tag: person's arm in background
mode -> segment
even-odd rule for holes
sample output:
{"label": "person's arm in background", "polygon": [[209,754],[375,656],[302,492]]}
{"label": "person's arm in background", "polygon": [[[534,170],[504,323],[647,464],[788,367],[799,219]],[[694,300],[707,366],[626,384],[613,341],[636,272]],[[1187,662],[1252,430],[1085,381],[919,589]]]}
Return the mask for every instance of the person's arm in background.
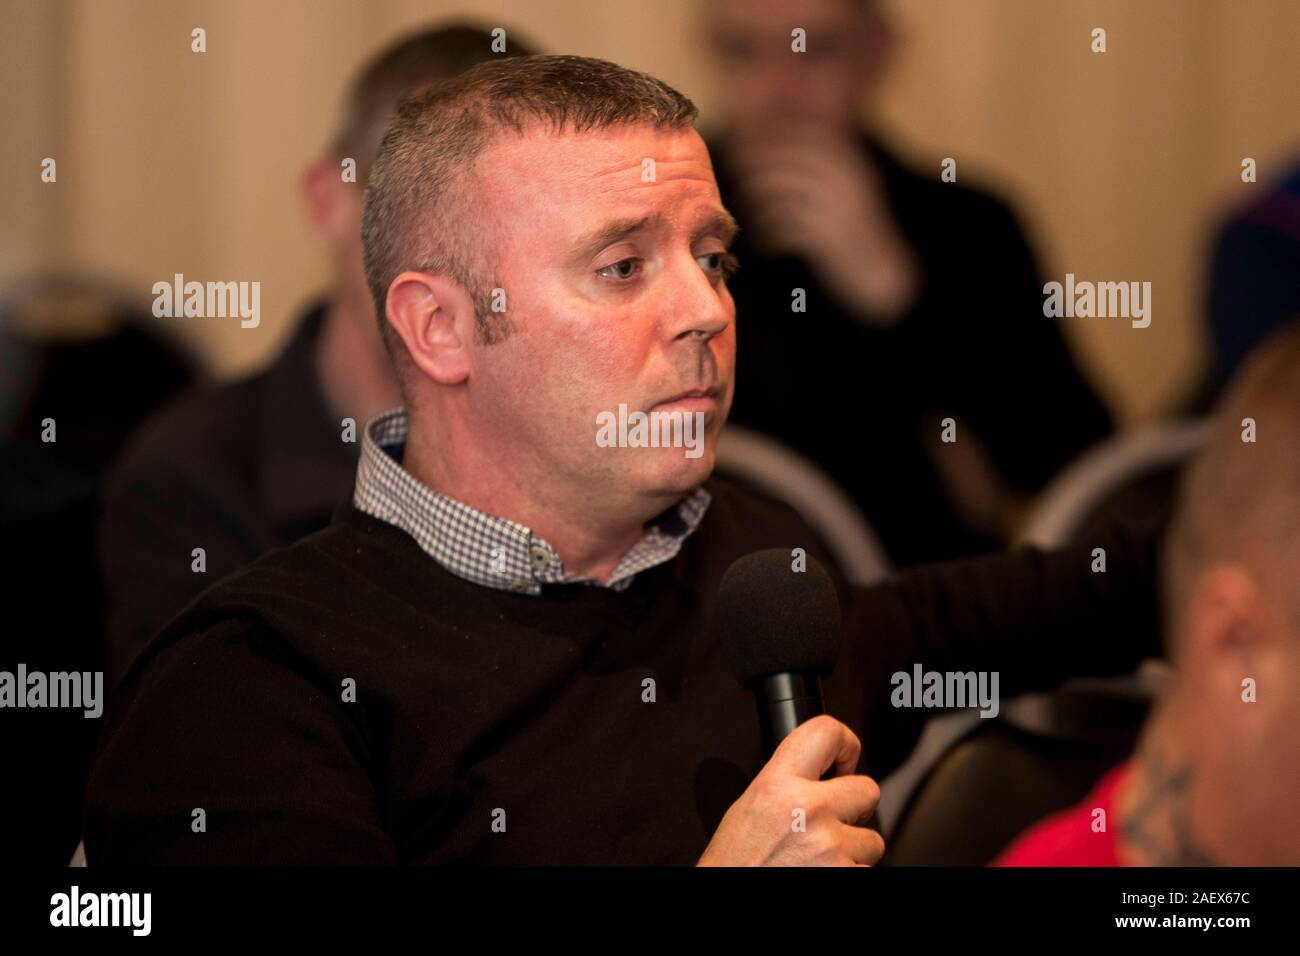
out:
{"label": "person's arm in background", "polygon": [[[1167,514],[1113,527],[1096,541],[1049,552],[1036,549],[1015,550],[985,557],[910,568],[878,586],[848,589],[844,598],[845,643],[832,681],[837,699],[857,702],[849,724],[859,731],[868,772],[881,779],[905,760],[934,709],[892,707],[892,674],[901,671],[911,675],[915,666],[937,672],[996,671],[999,675],[999,697],[1002,702],[1019,693],[1049,689],[1074,676],[1119,674],[1133,671],[1144,659],[1161,655],[1162,641],[1159,607],[1159,553]],[[1105,548],[1106,572],[1093,572],[1094,548]]]}
{"label": "person's arm in background", "polygon": [[978,486],[960,453],[985,457],[992,473],[988,476],[1000,501],[991,515],[985,499],[971,505],[973,510],[986,512],[981,523],[1005,534],[1014,526],[1020,506],[1077,456],[1112,432],[1111,417],[1084,377],[1071,352],[1062,324],[1070,320],[1043,316],[1043,277],[1023,230],[1011,210],[993,198],[971,195],[963,233],[953,237],[951,254],[964,256],[969,281],[938,293],[948,301],[942,308],[961,321],[945,320],[955,339],[934,355],[941,376],[932,378],[940,410],[949,388],[962,420],[955,444],[937,446],[936,463],[956,498]]}
{"label": "person's arm in background", "polygon": [[397,862],[394,844],[383,828],[370,777],[367,739],[334,690],[317,685],[308,675],[312,672],[285,644],[244,621],[231,617],[193,635],[163,635],[137,667],[130,669],[111,702],[85,795],[83,829],[88,865],[227,864],[391,864]]}

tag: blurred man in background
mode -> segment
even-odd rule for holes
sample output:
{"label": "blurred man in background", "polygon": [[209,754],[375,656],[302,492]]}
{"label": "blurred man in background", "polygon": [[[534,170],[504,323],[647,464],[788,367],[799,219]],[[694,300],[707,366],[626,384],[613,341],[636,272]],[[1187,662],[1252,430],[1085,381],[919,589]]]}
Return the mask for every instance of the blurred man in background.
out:
{"label": "blurred man in background", "polygon": [[1214,237],[1208,307],[1210,331],[1214,346],[1214,367],[1207,391],[1214,395],[1230,378],[1239,364],[1268,334],[1300,312],[1300,165],[1293,164],[1280,180],[1222,224]]}
{"label": "blurred man in background", "polygon": [[[725,120],[710,144],[723,198],[743,226],[736,248],[742,267],[730,284],[744,322],[738,338],[740,378],[732,420],[772,435],[807,455],[833,475],[856,500],[894,561],[901,564],[985,550],[1003,543],[1021,500],[1039,489],[1065,462],[1109,431],[1109,416],[1081,378],[1057,327],[1042,312],[1042,280],[1018,221],[1002,202],[959,183],[941,181],[939,167],[919,173],[908,168],[862,122],[862,107],[888,69],[894,38],[879,0],[712,0],[703,8],[709,48],[718,68]],[[954,418],[956,442],[941,443],[942,420]],[[793,51],[795,29],[805,30],[806,52]],[[795,311],[796,290],[804,291],[806,311]]]}
{"label": "blurred man in background", "polygon": [[1208,443],[1187,473],[1167,540],[1164,566],[1165,614],[1174,668],[1172,683],[1148,723],[1135,759],[1112,770],[1083,803],[1033,828],[1000,859],[1001,865],[1300,865],[1300,622],[1300,325],[1294,320],[1251,357],[1214,419]]}
{"label": "blurred man in background", "polygon": [[[109,486],[101,526],[100,556],[107,595],[108,677],[113,685],[158,628],[205,587],[263,553],[327,525],[335,505],[349,495],[355,474],[360,429],[369,418],[401,401],[389,359],[378,333],[362,264],[361,207],[369,170],[393,107],[403,91],[449,78],[484,60],[533,52],[510,33],[503,52],[494,52],[490,27],[451,25],[405,37],[369,61],[352,84],[338,130],[328,150],[303,172],[302,199],[313,230],[329,256],[332,278],[327,298],[309,308],[284,352],[266,371],[239,381],[194,393],[147,421],[119,464]],[[205,572],[193,571],[196,547],[204,549]],[[344,161],[355,160],[356,181],[344,181]]]}

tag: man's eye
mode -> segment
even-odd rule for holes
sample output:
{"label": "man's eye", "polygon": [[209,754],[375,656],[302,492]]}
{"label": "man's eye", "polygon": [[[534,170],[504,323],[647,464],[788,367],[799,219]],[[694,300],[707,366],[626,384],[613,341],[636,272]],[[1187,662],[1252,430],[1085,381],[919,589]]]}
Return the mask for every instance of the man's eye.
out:
{"label": "man's eye", "polygon": [[733,254],[728,252],[715,252],[696,257],[706,271],[719,274],[724,279],[732,276],[739,267],[739,258]]}
{"label": "man's eye", "polygon": [[640,264],[641,260],[636,258],[628,258],[617,262],[598,270],[597,274],[602,276],[619,280],[624,280],[632,278]]}
{"label": "man's eye", "polygon": [[728,38],[718,40],[718,48],[722,56],[737,61],[752,61],[763,50],[760,43],[738,38]]}

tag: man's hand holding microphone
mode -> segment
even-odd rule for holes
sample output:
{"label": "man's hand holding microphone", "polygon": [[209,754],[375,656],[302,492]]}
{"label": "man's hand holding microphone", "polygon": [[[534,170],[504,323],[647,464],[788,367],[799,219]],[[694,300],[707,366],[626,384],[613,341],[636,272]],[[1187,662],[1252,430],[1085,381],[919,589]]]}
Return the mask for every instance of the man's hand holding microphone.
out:
{"label": "man's hand holding microphone", "polygon": [[[880,792],[873,778],[855,773],[860,754],[860,740],[846,725],[824,714],[800,724],[783,739],[766,765],[726,813],[699,862],[698,866],[851,866],[876,864],[884,854],[884,840],[877,831],[861,826],[873,815]],[[833,764],[836,776],[820,779]]]}
{"label": "man's hand holding microphone", "polygon": [[719,588],[718,627],[738,681],[755,692],[763,745],[770,759],[723,817],[697,866],[827,865],[874,865],[884,854],[884,841],[878,832],[863,825],[874,815],[880,788],[872,778],[856,773],[861,752],[861,741],[845,724],[825,714],[819,677],[832,671],[840,644],[839,598],[828,575],[815,560],[796,550],[771,549],[742,557],[727,570]]}

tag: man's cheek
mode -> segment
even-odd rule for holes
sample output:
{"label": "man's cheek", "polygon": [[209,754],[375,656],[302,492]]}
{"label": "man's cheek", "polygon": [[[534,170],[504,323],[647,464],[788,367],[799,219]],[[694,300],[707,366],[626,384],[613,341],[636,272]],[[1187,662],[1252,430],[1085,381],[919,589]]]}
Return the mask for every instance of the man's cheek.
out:
{"label": "man's cheek", "polygon": [[644,377],[644,365],[633,360],[625,353],[615,350],[604,349],[596,352],[590,351],[575,357],[569,374],[571,383],[575,384],[589,403],[602,408],[615,408],[620,401],[634,406],[648,398],[641,383]]}

